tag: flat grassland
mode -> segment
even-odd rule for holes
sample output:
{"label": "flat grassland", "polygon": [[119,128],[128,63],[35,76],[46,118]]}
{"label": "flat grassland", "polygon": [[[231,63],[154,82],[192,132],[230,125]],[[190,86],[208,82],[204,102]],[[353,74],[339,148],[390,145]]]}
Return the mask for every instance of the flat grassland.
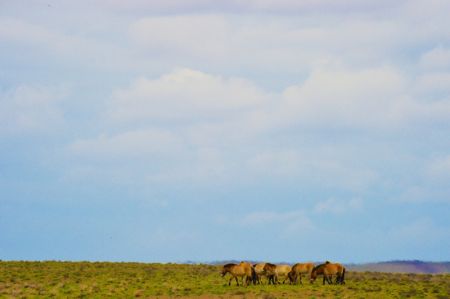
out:
{"label": "flat grassland", "polygon": [[83,262],[55,262],[51,261],[41,262],[4,262],[0,263],[0,298],[51,298],[132,298],[136,297],[147,298],[262,298],[377,298],[450,298],[450,274],[431,275],[427,274],[405,274],[362,272],[347,272],[345,285],[322,285],[321,277],[312,285],[304,278],[304,285],[251,285],[247,287],[237,286],[233,282],[232,287],[228,286],[228,274],[224,279],[219,275],[221,266],[205,265],[129,263]]}

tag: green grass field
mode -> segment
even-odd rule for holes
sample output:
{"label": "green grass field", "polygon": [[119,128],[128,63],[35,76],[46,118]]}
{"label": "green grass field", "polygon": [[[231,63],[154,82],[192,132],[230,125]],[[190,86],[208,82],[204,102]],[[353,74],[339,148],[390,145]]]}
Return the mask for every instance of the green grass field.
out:
{"label": "green grass field", "polygon": [[303,285],[252,285],[247,287],[227,286],[228,277],[223,278],[219,276],[220,266],[202,265],[167,264],[123,263],[58,262],[0,262],[0,298],[83,298],[130,298],[134,297],[149,298],[184,298],[188,297],[213,298],[360,298],[450,298],[450,274],[435,275],[358,272],[347,272],[346,285],[322,285],[321,278],[312,285],[305,280]]}

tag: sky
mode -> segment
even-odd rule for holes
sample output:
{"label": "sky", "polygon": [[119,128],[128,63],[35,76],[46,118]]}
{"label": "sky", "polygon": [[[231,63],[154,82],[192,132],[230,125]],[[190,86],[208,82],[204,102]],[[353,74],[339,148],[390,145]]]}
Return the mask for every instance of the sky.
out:
{"label": "sky", "polygon": [[450,2],[445,0],[380,1],[332,0],[254,0],[244,1],[180,0],[2,1],[0,10],[0,260],[67,260],[168,262],[235,260],[286,261],[290,262],[330,260],[355,263],[394,260],[450,261]]}

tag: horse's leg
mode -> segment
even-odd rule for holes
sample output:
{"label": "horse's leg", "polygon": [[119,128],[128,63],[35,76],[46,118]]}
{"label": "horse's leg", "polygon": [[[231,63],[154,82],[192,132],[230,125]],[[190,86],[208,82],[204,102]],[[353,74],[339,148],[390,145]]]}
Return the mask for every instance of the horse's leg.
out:
{"label": "horse's leg", "polygon": [[325,274],[323,274],[323,285],[325,285],[325,282],[329,284],[333,284],[332,283],[332,282],[330,283],[330,279],[331,275]]}
{"label": "horse's leg", "polygon": [[303,274],[299,273],[299,283],[302,284],[303,284],[302,281],[302,275]]}
{"label": "horse's leg", "polygon": [[231,276],[229,280],[229,285],[228,283],[229,287],[231,285],[231,281],[233,278],[233,276]]}
{"label": "horse's leg", "polygon": [[239,284],[237,276],[234,277],[237,284],[238,287],[239,285]]}
{"label": "horse's leg", "polygon": [[292,279],[288,276],[290,280],[290,283],[295,285],[296,283],[297,285],[297,275],[294,275],[294,277]]}

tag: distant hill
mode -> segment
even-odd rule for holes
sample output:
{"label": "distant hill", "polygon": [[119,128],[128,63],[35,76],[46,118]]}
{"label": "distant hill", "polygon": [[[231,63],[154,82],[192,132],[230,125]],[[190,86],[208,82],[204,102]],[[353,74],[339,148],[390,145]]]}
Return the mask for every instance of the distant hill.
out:
{"label": "distant hill", "polygon": [[426,273],[430,274],[445,273],[450,273],[450,262],[427,262],[415,260],[410,261],[392,261],[375,263],[357,264],[346,264],[347,268],[352,271],[364,271],[379,272],[402,273]]}

